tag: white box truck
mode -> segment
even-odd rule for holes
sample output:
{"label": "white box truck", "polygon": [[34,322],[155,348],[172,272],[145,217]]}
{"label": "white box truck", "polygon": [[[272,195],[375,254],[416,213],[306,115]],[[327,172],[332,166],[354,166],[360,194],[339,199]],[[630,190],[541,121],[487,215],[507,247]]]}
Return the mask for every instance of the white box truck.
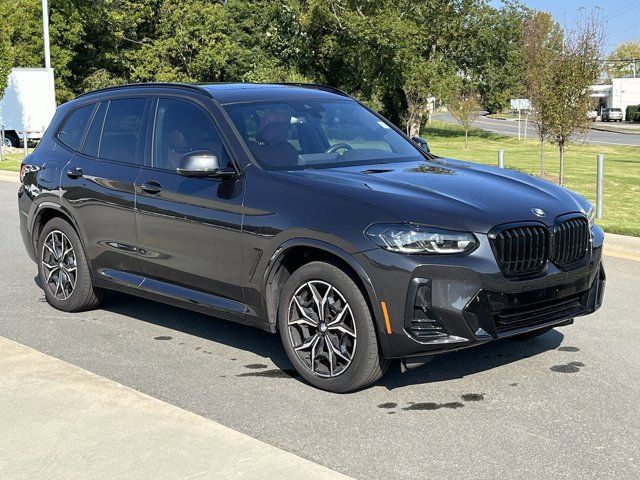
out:
{"label": "white box truck", "polygon": [[26,132],[29,145],[39,141],[54,115],[56,107],[53,69],[41,68],[13,68],[9,74],[7,86],[0,101],[0,126],[4,126],[5,135],[0,140],[4,146],[18,147],[23,145],[22,141]]}

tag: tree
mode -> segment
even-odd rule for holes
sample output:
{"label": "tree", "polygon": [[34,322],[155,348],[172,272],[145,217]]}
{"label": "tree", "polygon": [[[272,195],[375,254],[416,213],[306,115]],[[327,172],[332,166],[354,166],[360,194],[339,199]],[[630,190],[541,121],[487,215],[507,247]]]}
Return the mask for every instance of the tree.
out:
{"label": "tree", "polygon": [[[426,110],[426,98],[439,97],[458,72],[475,85],[485,105],[494,110],[503,106],[519,84],[521,18],[527,10],[514,0],[505,0],[499,9],[486,0],[229,0],[225,5],[213,0],[57,0],[50,2],[50,22],[52,65],[56,72],[57,100],[65,101],[84,91],[105,86],[138,81],[265,81],[310,80],[339,88],[380,111],[398,125],[404,125],[417,134]],[[1,35],[8,37],[14,66],[43,66],[41,2],[37,0],[0,0],[3,25]]]}
{"label": "tree", "polygon": [[2,99],[7,83],[9,73],[13,64],[13,57],[11,45],[9,37],[4,29],[0,29],[0,99]]}
{"label": "tree", "polygon": [[468,132],[473,124],[478,119],[480,108],[478,92],[474,88],[466,86],[462,86],[452,94],[448,103],[448,107],[451,114],[465,130],[465,137],[464,148],[467,149]]}
{"label": "tree", "polygon": [[545,12],[536,12],[525,21],[523,27],[523,56],[525,65],[523,79],[528,97],[534,107],[533,118],[540,144],[540,175],[544,177],[544,142],[548,134],[548,121],[553,105],[553,92],[550,88],[553,81],[553,72],[549,65],[553,62],[557,51],[562,50],[563,33],[558,23],[554,21],[550,14]]}
{"label": "tree", "polygon": [[[585,15],[577,20],[574,29],[563,32],[557,24],[543,14],[537,14],[525,25],[525,55],[527,68],[526,79],[529,95],[536,113],[539,133],[558,147],[560,159],[559,184],[564,185],[565,148],[573,136],[587,130],[589,126],[587,112],[593,108],[593,100],[590,94],[589,87],[596,82],[600,74],[600,59],[603,42],[603,32],[601,18],[595,14]],[[541,151],[541,163],[544,155]]]}
{"label": "tree", "polygon": [[593,108],[593,99],[588,88],[595,83],[600,75],[600,61],[603,44],[603,31],[601,19],[593,13],[580,19],[573,30],[565,33],[561,51],[557,52],[550,64],[551,72],[550,78],[551,84],[547,86],[549,93],[549,103],[546,122],[549,140],[558,146],[560,157],[559,185],[564,185],[565,148],[573,135],[588,130],[590,122],[587,118],[587,112]]}
{"label": "tree", "polygon": [[635,77],[640,76],[640,41],[634,40],[618,45],[606,59],[605,68],[605,72],[608,78]]}
{"label": "tree", "polygon": [[470,2],[470,7],[464,12],[466,16],[460,29],[456,56],[460,71],[474,84],[479,94],[483,107],[491,113],[495,113],[508,107],[510,98],[523,98],[523,81],[524,63],[522,43],[523,29],[523,20],[532,13],[518,1],[502,1],[502,7],[498,9],[484,2]]}

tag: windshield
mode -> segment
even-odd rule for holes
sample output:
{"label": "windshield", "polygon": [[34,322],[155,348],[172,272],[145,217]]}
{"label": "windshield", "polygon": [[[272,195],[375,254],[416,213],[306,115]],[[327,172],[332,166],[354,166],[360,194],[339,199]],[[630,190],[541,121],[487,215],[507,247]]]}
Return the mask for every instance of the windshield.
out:
{"label": "windshield", "polygon": [[390,163],[404,161],[425,160],[420,152],[388,125],[356,102],[351,100],[338,100],[324,101],[309,99],[299,99],[288,101],[246,103],[225,105],[226,110],[257,160],[264,168],[274,170],[288,170]]}

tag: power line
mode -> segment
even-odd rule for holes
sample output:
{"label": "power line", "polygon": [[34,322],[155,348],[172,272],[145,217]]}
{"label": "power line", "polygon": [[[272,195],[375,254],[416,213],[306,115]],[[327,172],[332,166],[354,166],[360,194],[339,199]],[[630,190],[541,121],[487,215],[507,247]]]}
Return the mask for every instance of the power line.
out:
{"label": "power line", "polygon": [[638,1],[639,0],[635,0],[617,9],[612,12],[609,12],[608,17],[610,19],[616,18],[620,16],[628,13],[633,10],[639,6]]}

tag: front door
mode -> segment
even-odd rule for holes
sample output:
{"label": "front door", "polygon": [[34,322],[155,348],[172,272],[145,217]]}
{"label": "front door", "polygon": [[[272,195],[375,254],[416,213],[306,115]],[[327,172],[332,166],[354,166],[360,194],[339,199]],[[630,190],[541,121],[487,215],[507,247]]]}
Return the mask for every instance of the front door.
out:
{"label": "front door", "polygon": [[162,294],[236,314],[244,314],[242,287],[242,255],[241,240],[242,208],[245,186],[244,176],[227,181],[211,178],[188,178],[177,173],[176,169],[182,156],[192,151],[211,150],[219,157],[221,166],[229,164],[231,160],[216,126],[206,107],[195,99],[181,98],[159,98],[155,107],[155,119],[150,164],[143,167],[136,183],[138,234],[142,267],[147,278],[143,287]]}

